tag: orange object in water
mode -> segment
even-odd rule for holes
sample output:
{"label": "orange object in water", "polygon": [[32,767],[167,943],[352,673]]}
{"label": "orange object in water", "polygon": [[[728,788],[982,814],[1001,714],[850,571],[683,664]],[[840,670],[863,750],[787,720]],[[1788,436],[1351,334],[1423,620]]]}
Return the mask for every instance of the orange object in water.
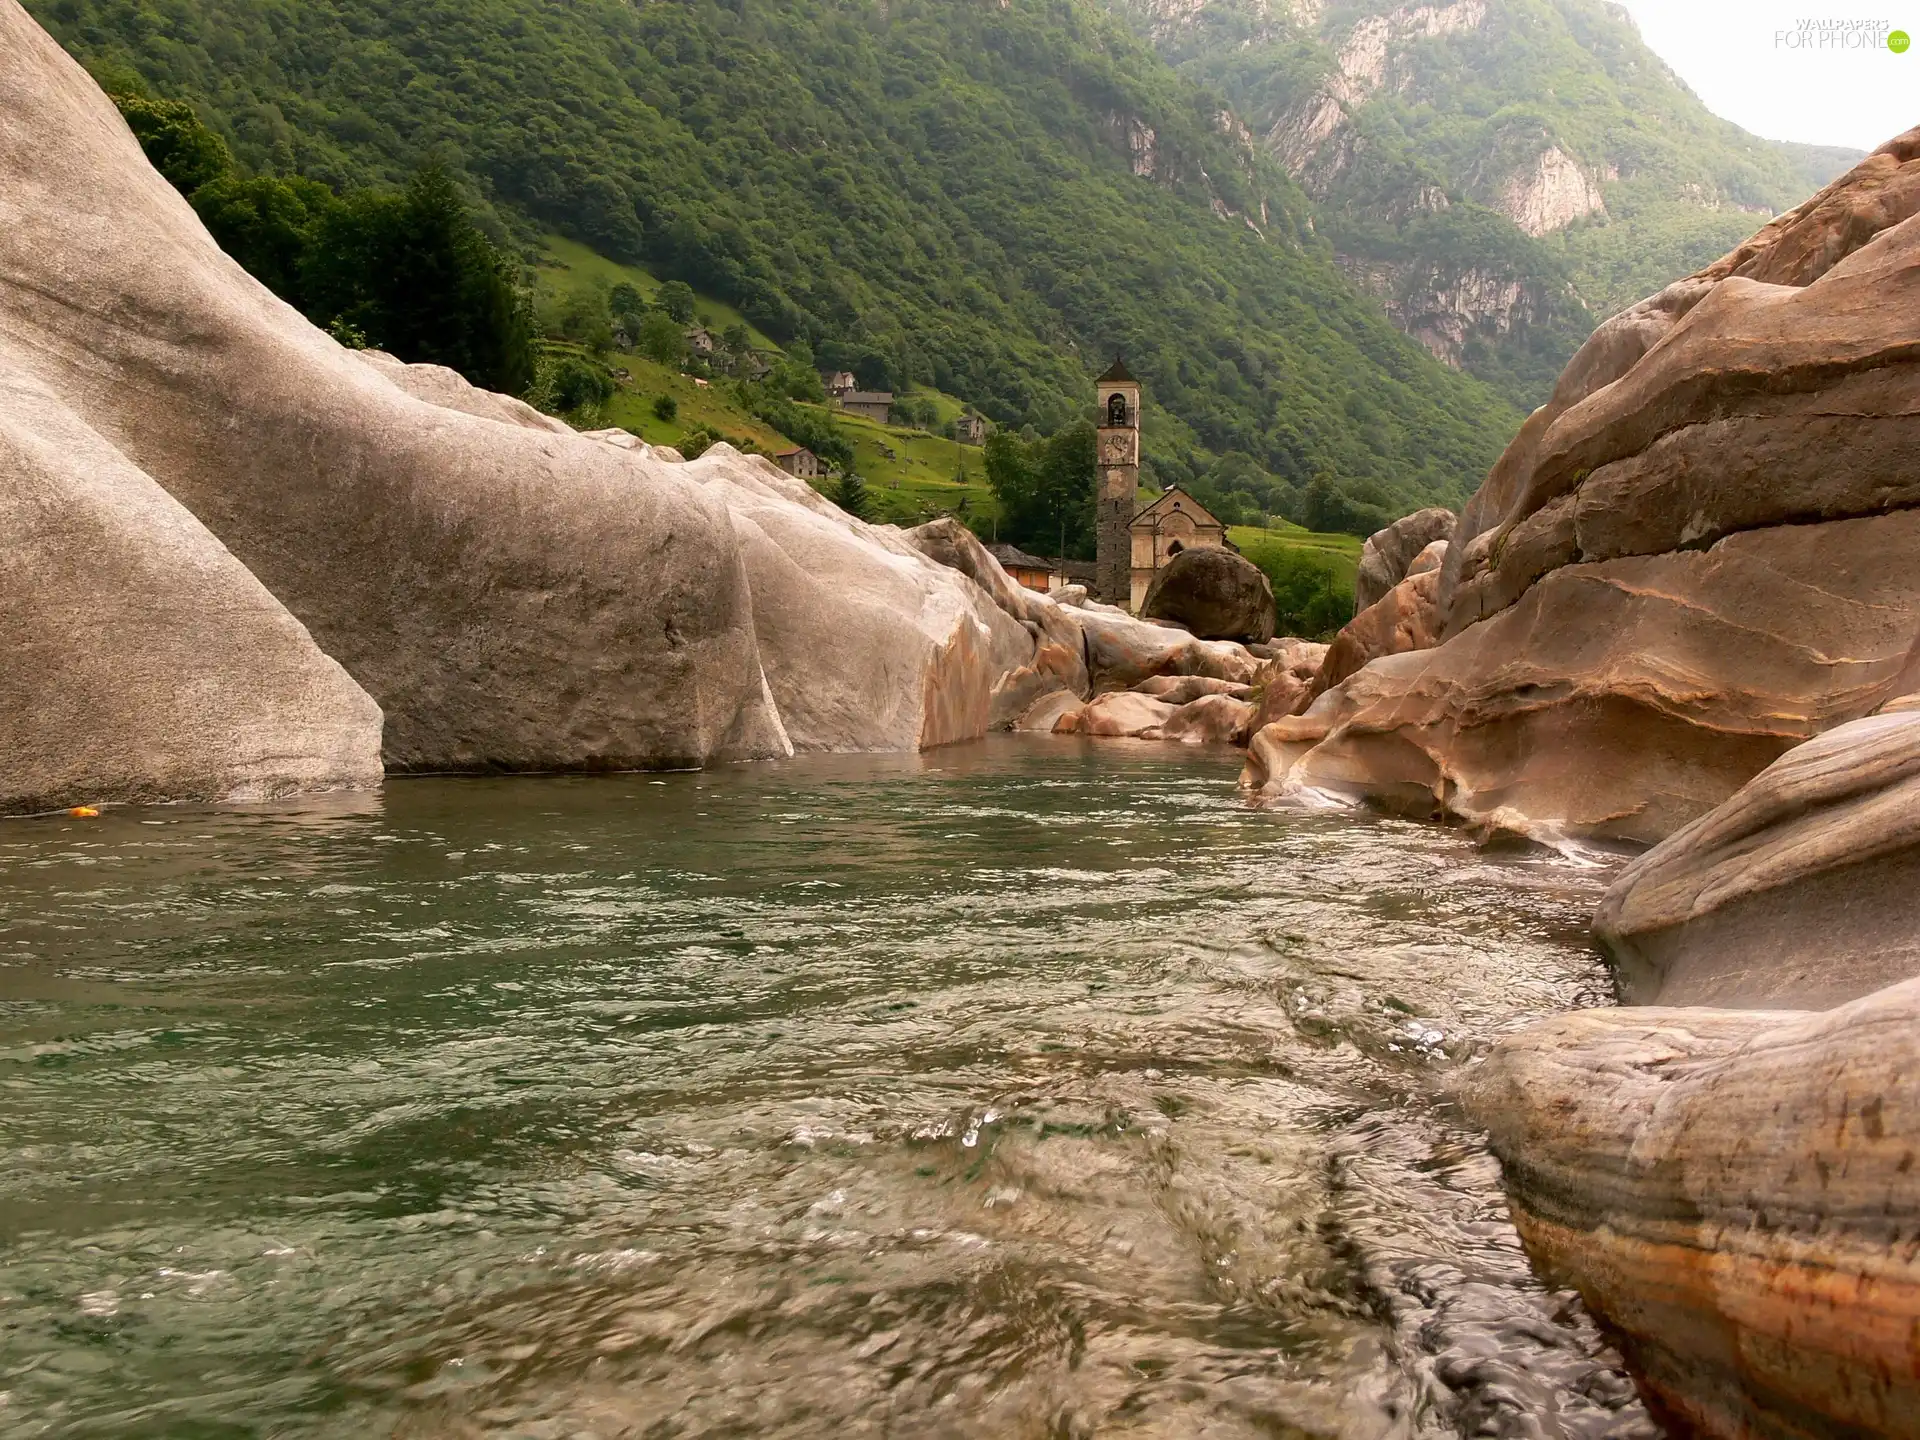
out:
{"label": "orange object in water", "polygon": [[73,807],[67,812],[70,816],[78,818],[97,818],[101,812],[95,807],[84,805]]}

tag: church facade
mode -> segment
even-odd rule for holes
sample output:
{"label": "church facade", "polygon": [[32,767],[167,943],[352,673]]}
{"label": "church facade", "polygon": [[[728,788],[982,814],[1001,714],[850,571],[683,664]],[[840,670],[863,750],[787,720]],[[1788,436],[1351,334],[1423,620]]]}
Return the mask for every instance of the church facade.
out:
{"label": "church facade", "polygon": [[1130,525],[1130,590],[1127,608],[1138,612],[1158,570],[1186,548],[1231,547],[1226,526],[1187,492],[1176,486],[1170,488],[1136,514]]}

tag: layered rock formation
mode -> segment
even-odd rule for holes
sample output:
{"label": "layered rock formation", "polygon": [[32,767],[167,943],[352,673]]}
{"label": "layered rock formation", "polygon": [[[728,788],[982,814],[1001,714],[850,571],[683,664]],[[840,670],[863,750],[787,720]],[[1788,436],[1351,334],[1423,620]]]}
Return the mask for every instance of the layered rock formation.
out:
{"label": "layered rock formation", "polygon": [[1920,711],[1907,696],[1887,712],[1842,725],[1790,751],[1720,806],[1631,863],[1614,884],[1596,917],[1595,934],[1615,964],[1623,998],[1639,1003],[1809,1007],[1839,1003],[1920,973]]}
{"label": "layered rock formation", "polygon": [[1440,628],[1439,585],[1449,542],[1439,538],[1424,548],[1405,570],[1405,577],[1343,627],[1329,648],[1310,686],[1310,695],[1317,696],[1380,657],[1429,648],[1438,641]]}
{"label": "layered rock formation", "polygon": [[1723,261],[1602,325],[1563,374],[1552,401],[1528,421],[1462,515],[1437,586],[1442,644],[1368,665],[1267,739],[1246,778],[1271,792],[1365,797],[1490,828],[1654,842],[1713,807],[1791,746],[1916,687],[1920,630],[1920,452],[1920,306],[1920,131],[1893,142]]}
{"label": "layered rock formation", "polygon": [[1157,573],[1141,605],[1142,617],[1176,622],[1203,639],[1264,643],[1274,638],[1275,606],[1270,583],[1263,571],[1232,550],[1213,546],[1188,548],[1173,556]]}
{"label": "layered rock formation", "polygon": [[1912,1064],[1913,1036],[1920,1031],[1920,981],[1909,981],[1822,1014],[1656,1008],[1581,1012],[1535,1026],[1502,1043],[1472,1078],[1467,1098],[1502,1162],[1514,1220],[1534,1262],[1550,1283],[1577,1288],[1620,1345],[1647,1401],[1672,1434],[1731,1440],[1819,1440],[1920,1435],[1920,1268],[1913,1168],[1920,1150],[1920,1071]]}

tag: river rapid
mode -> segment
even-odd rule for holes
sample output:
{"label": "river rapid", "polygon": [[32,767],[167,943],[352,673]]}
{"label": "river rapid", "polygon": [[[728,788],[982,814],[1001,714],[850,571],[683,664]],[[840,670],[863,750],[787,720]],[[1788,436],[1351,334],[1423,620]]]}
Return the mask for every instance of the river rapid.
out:
{"label": "river rapid", "polygon": [[1500,1197],[1496,1165],[1448,1101],[1448,1084],[1507,1028],[1611,995],[1585,930],[1606,873],[1551,854],[1490,855],[1441,827],[1252,808],[1234,793],[1236,756],[1157,745],[1005,737],[913,757],[834,758],[661,776],[393,781],[381,795],[272,808],[158,809],[0,824],[0,1434],[137,1436],[1654,1437],[1629,1383],[1576,1304],[1531,1279]]}

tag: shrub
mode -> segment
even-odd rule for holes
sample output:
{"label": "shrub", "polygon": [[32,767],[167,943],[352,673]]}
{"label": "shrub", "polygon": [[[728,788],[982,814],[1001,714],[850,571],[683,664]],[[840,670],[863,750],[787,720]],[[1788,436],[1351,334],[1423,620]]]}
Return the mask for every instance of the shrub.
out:
{"label": "shrub", "polygon": [[667,394],[662,394],[655,397],[652,403],[652,412],[656,418],[664,422],[671,422],[677,417],[678,407],[676,398]]}

